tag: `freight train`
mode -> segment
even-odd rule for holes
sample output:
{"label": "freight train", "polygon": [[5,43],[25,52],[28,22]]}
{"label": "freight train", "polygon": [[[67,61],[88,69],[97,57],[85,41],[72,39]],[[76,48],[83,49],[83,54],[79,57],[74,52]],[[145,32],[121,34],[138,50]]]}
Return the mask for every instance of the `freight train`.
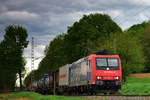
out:
{"label": "freight train", "polygon": [[77,61],[72,63],[73,64],[68,64],[61,67],[56,72],[52,72],[48,74],[43,76],[40,80],[36,81],[35,80],[33,84],[32,82],[35,91],[43,93],[70,93],[68,94],[75,93],[80,94],[85,93],[90,94],[104,92],[104,93],[109,92],[117,92],[120,88],[121,90],[122,80],[122,76],[121,61],[118,55],[103,55],[100,53],[96,53],[92,54],[87,57],[82,58]]}

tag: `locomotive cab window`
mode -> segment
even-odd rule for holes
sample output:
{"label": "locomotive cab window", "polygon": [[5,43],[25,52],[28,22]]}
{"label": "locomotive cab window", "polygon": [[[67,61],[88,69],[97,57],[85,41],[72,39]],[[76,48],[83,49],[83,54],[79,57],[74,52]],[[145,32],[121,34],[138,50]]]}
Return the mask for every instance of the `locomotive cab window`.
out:
{"label": "locomotive cab window", "polygon": [[107,62],[106,58],[96,58],[96,66],[102,66],[100,67],[105,66],[107,67]]}
{"label": "locomotive cab window", "polygon": [[114,70],[119,70],[119,66],[118,59],[116,58],[96,58],[96,70],[107,70],[105,69]]}
{"label": "locomotive cab window", "polygon": [[109,66],[112,67],[110,66],[114,67],[118,67],[118,59],[110,58],[108,58],[108,66]]}

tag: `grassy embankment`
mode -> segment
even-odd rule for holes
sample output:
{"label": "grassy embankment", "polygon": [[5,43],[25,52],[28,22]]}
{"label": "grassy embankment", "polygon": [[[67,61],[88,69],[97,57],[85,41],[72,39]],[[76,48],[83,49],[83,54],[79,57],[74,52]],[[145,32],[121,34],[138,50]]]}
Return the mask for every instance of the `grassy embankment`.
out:
{"label": "grassy embankment", "polygon": [[126,84],[124,84],[121,91],[120,92],[121,94],[128,95],[150,95],[150,78],[135,78],[129,77],[128,79],[127,77],[127,81]]}
{"label": "grassy embankment", "polygon": [[[17,98],[29,98],[29,100],[31,99],[34,100],[88,100],[86,99],[77,98],[75,97],[76,98],[70,97],[61,96],[47,95],[42,95],[37,93],[31,92],[21,92],[17,93],[14,93],[5,97],[3,97],[3,99],[2,98],[2,95],[1,98],[0,100],[1,100],[1,99],[4,100],[7,100],[15,98],[15,100]],[[18,99],[17,99],[18,100],[20,100]],[[23,99],[20,99],[21,100]]]}

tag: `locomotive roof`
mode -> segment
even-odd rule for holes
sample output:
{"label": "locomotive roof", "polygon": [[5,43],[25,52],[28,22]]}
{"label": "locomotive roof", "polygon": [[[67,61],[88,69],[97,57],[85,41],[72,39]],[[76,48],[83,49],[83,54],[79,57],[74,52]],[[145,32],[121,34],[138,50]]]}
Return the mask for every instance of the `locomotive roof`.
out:
{"label": "locomotive roof", "polygon": [[104,50],[98,51],[97,51],[91,54],[102,55],[107,55],[108,53],[108,52],[105,48]]}

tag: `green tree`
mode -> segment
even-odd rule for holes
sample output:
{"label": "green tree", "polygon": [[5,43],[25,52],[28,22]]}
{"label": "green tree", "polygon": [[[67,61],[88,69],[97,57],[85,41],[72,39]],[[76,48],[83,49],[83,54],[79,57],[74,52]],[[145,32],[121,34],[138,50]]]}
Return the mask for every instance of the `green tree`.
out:
{"label": "green tree", "polygon": [[117,50],[116,54],[120,56],[122,64],[123,80],[126,81],[126,77],[132,73],[138,73],[143,71],[145,66],[144,67],[145,60],[144,53],[143,55],[142,47],[138,39],[139,38],[133,37],[131,37],[126,31],[125,33],[112,35],[109,40],[105,41],[104,45],[103,46],[99,46],[98,49],[104,49],[104,48],[108,50],[110,54],[114,54],[114,46],[113,48],[114,42],[113,42],[115,38],[116,42],[116,52]]}
{"label": "green tree", "polygon": [[145,64],[145,70],[142,72],[150,72],[150,66],[149,68],[150,62],[150,51],[149,53],[150,49],[150,37],[149,39],[150,35],[150,28],[149,30],[150,26],[150,22],[144,22],[140,24],[136,24],[132,26],[130,26],[132,27],[127,30],[130,36],[137,37],[140,42],[140,44],[142,47],[143,52],[146,59]]}
{"label": "green tree", "polygon": [[17,71],[16,68],[15,70],[13,66],[17,66],[15,64],[16,60],[13,58],[16,57],[16,46],[13,42],[9,41],[5,41],[3,40],[0,44],[0,53],[1,51],[0,58],[0,75],[1,73],[0,78],[3,80],[0,80],[0,84],[1,84],[0,86],[1,90],[6,90],[13,89],[14,85],[15,87],[16,75]]}
{"label": "green tree", "polygon": [[[65,47],[64,49],[65,45],[64,40],[65,34],[63,34],[56,36],[50,43],[50,45],[45,49],[46,53],[45,53],[46,55],[40,63],[39,65],[39,69],[37,70],[45,70],[45,72],[55,71],[56,70],[61,66],[67,63],[66,60]],[[59,64],[58,62],[59,60]]]}
{"label": "green tree", "polygon": [[146,72],[150,72],[150,65],[149,67],[150,63],[150,24],[148,24],[145,29],[143,33],[142,40],[143,48],[144,54],[146,58],[145,71]]}
{"label": "green tree", "polygon": [[19,25],[9,25],[5,30],[4,40],[2,42],[0,47],[3,49],[1,49],[3,53],[3,58],[1,58],[6,60],[1,60],[3,61],[1,62],[6,64],[1,66],[6,67],[3,69],[9,70],[13,72],[14,72],[15,76],[15,78],[17,73],[19,74],[21,89],[22,87],[22,81],[21,76],[22,78],[22,72],[24,71],[24,67],[25,63],[24,59],[22,55],[23,55],[23,51],[25,47],[26,48],[28,44],[27,37],[28,36],[27,31],[26,29]]}
{"label": "green tree", "polygon": [[[76,60],[83,57],[88,55],[92,52],[96,50],[95,48],[99,45],[103,45],[104,41],[108,39],[112,33],[113,34],[114,34],[118,32],[122,32],[121,28],[113,21],[112,20],[108,15],[104,14],[100,14],[96,13],[97,14],[84,15],[83,18],[80,19],[79,22],[75,22],[72,26],[68,28],[67,33],[68,33],[66,37],[65,36],[66,50],[64,51],[68,52],[65,54],[67,54],[68,62],[71,63]],[[96,41],[100,40],[99,41],[99,42]]]}

